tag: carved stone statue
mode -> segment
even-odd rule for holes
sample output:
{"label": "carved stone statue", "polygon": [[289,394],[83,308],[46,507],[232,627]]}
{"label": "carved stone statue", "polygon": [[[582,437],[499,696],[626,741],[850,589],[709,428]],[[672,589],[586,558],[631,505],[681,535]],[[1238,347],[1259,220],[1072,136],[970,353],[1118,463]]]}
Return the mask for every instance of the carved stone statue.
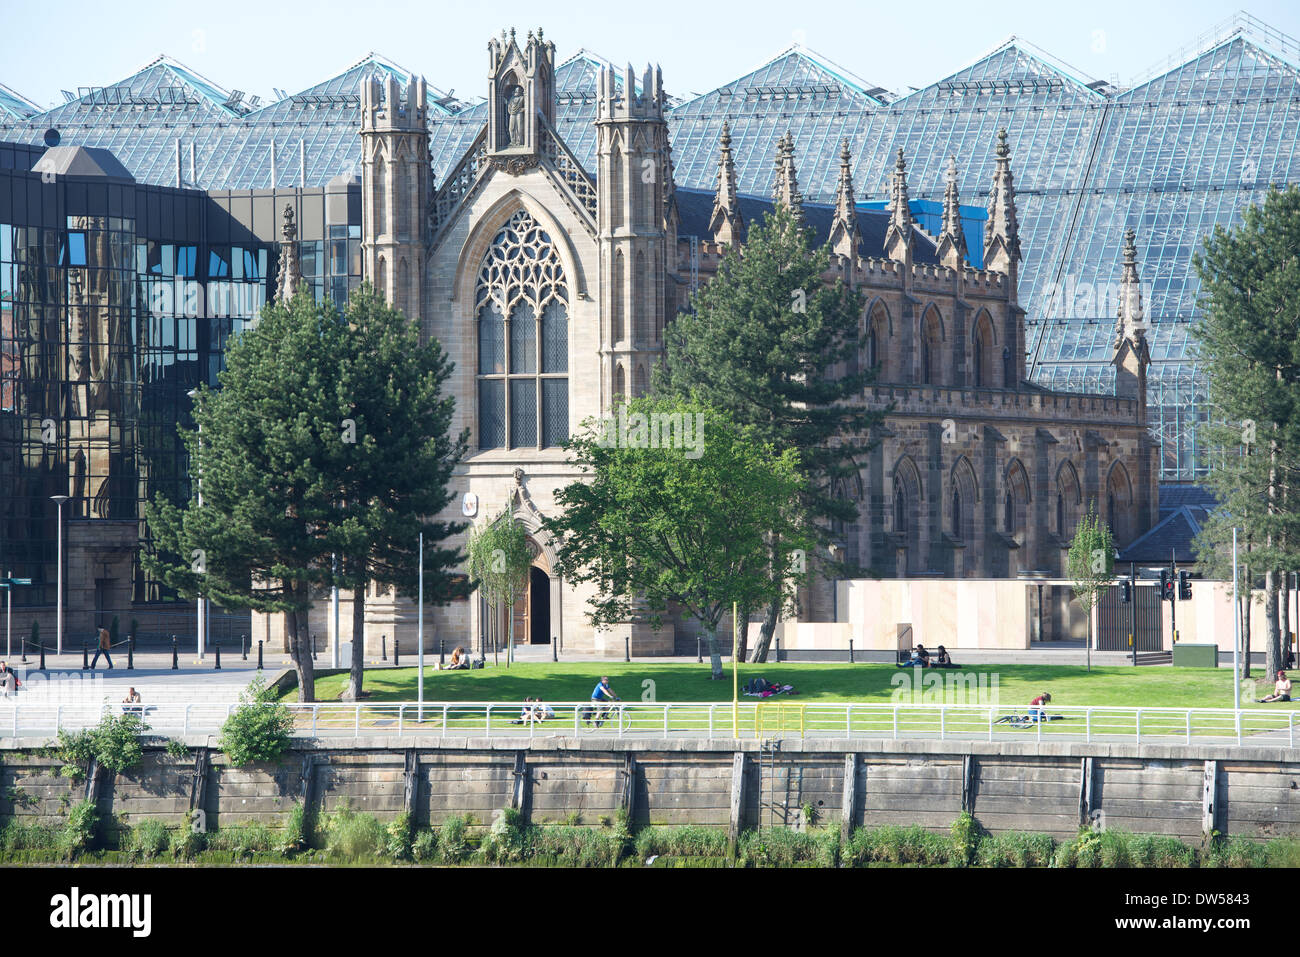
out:
{"label": "carved stone statue", "polygon": [[524,120],[525,99],[522,87],[516,85],[507,100],[506,109],[508,120],[508,140],[506,144],[509,147],[517,147],[525,145]]}

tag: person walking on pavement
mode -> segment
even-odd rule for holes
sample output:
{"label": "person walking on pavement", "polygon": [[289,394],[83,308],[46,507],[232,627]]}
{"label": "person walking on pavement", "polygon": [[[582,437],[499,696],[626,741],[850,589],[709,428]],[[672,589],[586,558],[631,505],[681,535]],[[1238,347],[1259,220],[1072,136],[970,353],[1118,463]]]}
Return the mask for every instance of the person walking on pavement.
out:
{"label": "person walking on pavement", "polygon": [[93,671],[102,653],[107,662],[107,670],[111,670],[113,666],[110,655],[111,645],[109,630],[101,626],[98,630],[98,647],[89,667]]}

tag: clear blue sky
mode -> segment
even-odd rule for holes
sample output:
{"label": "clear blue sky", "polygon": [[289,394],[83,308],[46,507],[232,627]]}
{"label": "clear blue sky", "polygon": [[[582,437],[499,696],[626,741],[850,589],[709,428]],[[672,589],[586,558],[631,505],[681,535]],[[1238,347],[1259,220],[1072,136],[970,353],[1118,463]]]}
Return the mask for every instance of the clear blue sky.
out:
{"label": "clear blue sky", "polygon": [[552,0],[548,3],[495,0],[486,3],[400,2],[393,0],[183,4],[121,0],[61,0],[56,4],[2,1],[0,19],[7,40],[0,64],[0,81],[43,106],[63,101],[59,90],[113,83],[165,52],[225,87],[270,99],[272,86],[293,92],[338,73],[373,49],[464,98],[479,97],[485,84],[487,38],[512,25],[522,34],[541,24],[562,61],[582,47],[618,62],[661,63],[669,91],[678,96],[707,91],[746,72],[796,41],[873,83],[894,90],[926,85],[966,64],[1014,33],[1093,77],[1127,82],[1242,9],[1291,37],[1300,36],[1300,5],[1294,0],[1178,0],[1156,3],[1116,0],[1064,5],[1052,2],[869,2],[803,3],[780,0],[721,2]]}

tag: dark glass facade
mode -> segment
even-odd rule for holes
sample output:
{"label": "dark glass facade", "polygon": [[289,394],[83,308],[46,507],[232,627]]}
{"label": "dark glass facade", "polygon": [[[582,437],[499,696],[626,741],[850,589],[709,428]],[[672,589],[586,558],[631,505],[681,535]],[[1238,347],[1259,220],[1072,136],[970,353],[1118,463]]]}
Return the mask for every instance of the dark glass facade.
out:
{"label": "dark glass facade", "polygon": [[189,424],[190,392],[203,381],[215,386],[229,340],[253,322],[273,295],[281,216],[286,203],[295,206],[304,274],[319,299],[329,295],[341,303],[360,280],[360,194],[355,184],[319,189],[205,192],[144,185],[103,176],[67,176],[29,171],[45,151],[0,143],[0,572],[33,579],[32,588],[14,588],[14,606],[53,606],[57,573],[57,508],[49,496],[63,493],[69,585],[75,593],[78,574],[95,577],[83,590],[95,592],[95,610],[134,613],[175,597],[143,573],[138,550],[149,547],[144,503],[160,495],[182,502],[192,493],[177,424]]}

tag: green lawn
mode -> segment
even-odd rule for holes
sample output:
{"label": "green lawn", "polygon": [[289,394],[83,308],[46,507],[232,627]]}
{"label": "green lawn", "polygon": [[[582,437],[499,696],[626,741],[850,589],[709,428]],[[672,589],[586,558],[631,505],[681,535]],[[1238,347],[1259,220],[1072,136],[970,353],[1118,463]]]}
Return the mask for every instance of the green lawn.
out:
{"label": "green lawn", "polygon": [[[534,696],[550,702],[587,700],[600,675],[610,675],[612,688],[626,701],[690,702],[731,701],[732,690],[730,665],[725,681],[711,681],[708,664],[588,662],[580,663],[521,663],[472,671],[441,672],[425,667],[425,701],[517,701]],[[997,703],[1008,708],[1023,706],[1042,691],[1050,691],[1056,706],[1083,706],[1228,708],[1232,706],[1231,669],[1175,669],[1168,667],[1094,667],[1090,673],[1081,666],[988,664],[961,668],[954,672],[927,669],[924,676],[985,675],[985,687]],[[891,702],[899,683],[909,672],[889,664],[788,663],[740,665],[740,684],[755,676],[796,687],[799,695],[779,700],[791,703]],[[416,668],[369,670],[364,681],[370,702],[416,700]],[[321,701],[336,700],[347,678],[340,674],[317,679],[317,698]],[[1278,709],[1293,705],[1258,706],[1243,689],[1243,707]],[[917,703],[936,700],[922,684],[917,690]],[[288,691],[284,700],[295,701],[296,690]],[[959,703],[978,703],[967,698]]]}

